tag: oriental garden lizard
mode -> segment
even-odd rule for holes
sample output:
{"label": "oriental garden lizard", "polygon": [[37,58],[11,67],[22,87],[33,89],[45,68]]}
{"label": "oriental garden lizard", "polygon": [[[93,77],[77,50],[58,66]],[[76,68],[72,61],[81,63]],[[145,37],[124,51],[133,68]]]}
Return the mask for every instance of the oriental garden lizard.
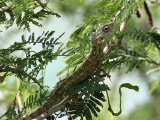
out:
{"label": "oriental garden lizard", "polygon": [[[71,93],[69,91],[70,88],[77,84],[78,84],[83,81],[87,78],[94,74],[100,68],[101,68],[102,63],[104,60],[104,56],[105,54],[104,49],[106,46],[113,31],[113,22],[105,24],[99,28],[96,32],[92,34],[91,39],[91,49],[89,53],[85,58],[80,67],[71,75],[58,83],[54,90],[51,93],[47,102],[39,108],[34,112],[33,112],[24,118],[23,120],[32,120],[32,119],[36,120],[36,118],[43,115],[43,114],[47,113],[47,111],[57,105],[61,102],[68,96],[70,96]],[[108,52],[112,47],[112,46],[107,49]]]}

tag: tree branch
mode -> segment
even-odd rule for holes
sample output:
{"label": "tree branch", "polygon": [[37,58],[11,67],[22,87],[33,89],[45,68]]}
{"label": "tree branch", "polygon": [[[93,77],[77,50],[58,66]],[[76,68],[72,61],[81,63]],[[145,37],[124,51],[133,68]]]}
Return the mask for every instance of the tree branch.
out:
{"label": "tree branch", "polygon": [[153,26],[153,22],[152,15],[150,11],[146,2],[145,0],[144,3],[144,8],[146,12],[146,13],[148,16],[148,20],[150,25]]}
{"label": "tree branch", "polygon": [[33,77],[21,69],[17,68],[15,68],[3,65],[0,65],[0,72],[5,72],[9,73],[7,72],[16,73],[14,74],[18,73],[22,75],[24,77],[30,78],[31,79],[36,83],[38,84],[40,88],[43,88],[43,86],[39,83],[37,79]]}
{"label": "tree branch", "polygon": [[44,111],[44,112],[40,117],[39,115],[36,119],[35,117],[35,120],[42,120],[56,112],[64,109],[66,104],[67,104],[68,101],[70,97],[68,96],[66,96],[61,102],[54,106],[50,109],[48,111]]}

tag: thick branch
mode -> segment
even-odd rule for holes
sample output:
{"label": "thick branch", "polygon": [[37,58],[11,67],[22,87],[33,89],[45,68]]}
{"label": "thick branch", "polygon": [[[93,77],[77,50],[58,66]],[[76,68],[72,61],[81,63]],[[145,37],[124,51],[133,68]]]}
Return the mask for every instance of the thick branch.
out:
{"label": "thick branch", "polygon": [[51,115],[56,112],[59,111],[64,110],[65,106],[67,103],[70,97],[68,95],[67,97],[63,99],[60,103],[57,104],[47,111],[45,111],[42,115],[37,117],[37,118],[34,119],[36,120],[42,120],[46,118],[50,115]]}

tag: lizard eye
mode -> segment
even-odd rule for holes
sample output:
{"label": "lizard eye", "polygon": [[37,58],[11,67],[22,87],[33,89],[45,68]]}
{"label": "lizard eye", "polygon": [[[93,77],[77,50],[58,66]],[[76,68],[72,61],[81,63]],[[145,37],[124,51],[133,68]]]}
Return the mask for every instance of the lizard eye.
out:
{"label": "lizard eye", "polygon": [[109,32],[109,28],[106,24],[104,27],[103,25],[103,31],[105,32]]}

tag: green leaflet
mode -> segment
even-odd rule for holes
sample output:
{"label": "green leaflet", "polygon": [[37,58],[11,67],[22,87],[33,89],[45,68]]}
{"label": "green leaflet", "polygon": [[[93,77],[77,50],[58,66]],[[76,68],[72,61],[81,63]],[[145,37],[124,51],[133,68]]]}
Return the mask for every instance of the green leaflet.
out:
{"label": "green leaflet", "polygon": [[157,92],[155,91],[160,88],[160,80],[155,80],[151,82],[153,83],[151,84],[153,84],[150,90],[150,94],[151,93]]}
{"label": "green leaflet", "polygon": [[96,117],[98,117],[98,113],[100,112],[100,107],[103,107],[103,102],[106,102],[105,97],[103,93],[103,91],[109,90],[109,89],[108,85],[104,84],[104,78],[100,78],[99,76],[94,75],[87,79],[82,82],[81,83],[74,86],[70,89],[74,93],[73,97],[71,101],[66,107],[67,108],[69,113],[70,113],[70,116],[75,119],[76,118],[81,117],[82,120],[86,119],[88,120],[92,120],[92,114]]}

